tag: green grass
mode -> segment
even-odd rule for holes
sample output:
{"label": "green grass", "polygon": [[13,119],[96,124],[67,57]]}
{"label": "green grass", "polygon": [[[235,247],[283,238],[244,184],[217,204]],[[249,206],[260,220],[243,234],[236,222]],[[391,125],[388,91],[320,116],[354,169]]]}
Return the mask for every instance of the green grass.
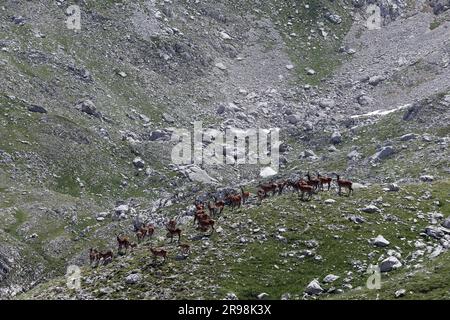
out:
{"label": "green grass", "polygon": [[[293,194],[266,199],[262,206],[255,206],[231,213],[228,208],[218,223],[225,231],[226,236],[215,234],[208,240],[210,244],[202,247],[202,241],[186,240],[192,244],[192,255],[184,261],[174,260],[177,249],[175,244],[153,240],[153,246],[165,246],[169,250],[170,260],[165,264],[153,264],[146,248],[142,247],[130,254],[130,258],[120,258],[111,265],[94,269],[83,267],[84,281],[89,276],[107,274],[109,280],[99,280],[92,284],[84,283],[84,289],[96,298],[137,299],[149,298],[156,287],[171,288],[170,298],[179,299],[211,298],[220,300],[229,292],[235,292],[240,299],[255,299],[258,294],[266,291],[271,299],[279,299],[283,293],[290,293],[293,298],[299,298],[308,283],[316,277],[321,281],[329,272],[341,276],[332,286],[341,287],[349,271],[353,271],[351,284],[355,288],[364,288],[368,275],[353,268],[352,261],[359,260],[366,266],[377,263],[378,257],[389,249],[399,248],[404,259],[415,249],[407,243],[420,239],[419,233],[429,224],[427,219],[412,222],[418,212],[440,211],[445,215],[450,214],[450,205],[447,200],[450,181],[446,180],[432,184],[419,184],[403,185],[399,193],[385,193],[378,185],[368,189],[357,189],[353,197],[339,197],[333,192],[321,194],[321,201],[316,195],[316,201],[302,202]],[[425,264],[426,272],[419,273],[411,278],[404,275],[410,271],[404,268],[382,275],[382,289],[377,292],[364,289],[347,291],[342,295],[322,295],[323,299],[331,298],[348,299],[374,298],[379,293],[383,299],[393,299],[393,290],[400,286],[412,291],[406,298],[421,298],[448,297],[445,293],[448,277],[448,254],[443,254],[435,264]],[[130,286],[105,297],[98,289],[120,283],[129,272],[140,268],[145,280],[139,286]],[[361,213],[357,210],[380,197],[390,206],[383,206],[384,215],[392,218],[386,221],[378,214]],[[49,284],[36,288],[21,298],[41,297],[64,280],[56,279]],[[319,262],[312,257],[298,258],[307,249],[306,241],[315,239],[319,244],[314,253],[323,257]],[[386,248],[376,248],[367,242],[380,234],[392,243]],[[365,218],[366,222],[358,225],[346,219],[348,214],[357,214]],[[281,242],[274,237],[282,226],[288,230],[282,234],[288,243]],[[417,201],[426,190],[431,190],[432,199]],[[268,239],[261,243],[253,236],[264,232]],[[329,198],[336,199],[336,205],[325,205],[322,200]],[[190,224],[183,227],[187,234],[196,235]],[[239,243],[240,236],[253,241],[244,245]],[[404,199],[412,195],[416,200],[411,202]],[[367,257],[370,252],[376,252],[372,258]],[[255,234],[252,230],[257,228],[261,230]],[[327,289],[332,285],[322,285]],[[436,200],[441,201],[437,207]],[[119,269],[117,263],[123,265]]]}

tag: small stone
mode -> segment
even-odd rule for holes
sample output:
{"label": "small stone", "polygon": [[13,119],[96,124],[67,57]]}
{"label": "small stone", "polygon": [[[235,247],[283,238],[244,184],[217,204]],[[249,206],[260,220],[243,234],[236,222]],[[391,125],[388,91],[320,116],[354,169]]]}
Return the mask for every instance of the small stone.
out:
{"label": "small stone", "polygon": [[44,107],[36,105],[32,105],[28,107],[28,111],[36,113],[47,113],[47,111]]}
{"label": "small stone", "polygon": [[374,205],[371,204],[366,207],[361,209],[361,211],[365,212],[366,213],[373,213],[380,212],[380,209]]}
{"label": "small stone", "polygon": [[331,143],[336,144],[338,144],[342,142],[342,137],[340,132],[338,131],[336,131],[332,134],[331,139]]}
{"label": "small stone", "polygon": [[125,283],[128,284],[136,284],[140,282],[142,277],[141,276],[141,275],[137,273],[132,273],[134,274],[131,274],[125,278]]}
{"label": "small stone", "polygon": [[141,169],[143,169],[145,166],[145,161],[143,160],[139,157],[138,157],[133,160],[133,164],[136,168]]}
{"label": "small stone", "polygon": [[406,292],[406,290],[404,289],[399,289],[401,290],[397,290],[395,293],[395,297],[397,298],[405,296]]}
{"label": "small stone", "polygon": [[220,63],[216,63],[215,66],[216,67],[221,70],[226,70],[227,68],[223,63],[219,62]]}
{"label": "small stone", "polygon": [[323,292],[323,288],[322,288],[319,283],[316,279],[312,281],[308,284],[308,285],[305,290],[305,293],[312,295],[318,295],[322,293]]}
{"label": "small stone", "polygon": [[420,176],[420,180],[424,182],[432,182],[434,179],[434,177],[430,175],[422,175],[424,176]]}
{"label": "small stone", "polygon": [[400,268],[402,265],[402,264],[398,259],[398,258],[394,256],[390,256],[381,262],[380,267],[380,271],[383,272],[389,272],[396,269]]}
{"label": "small stone", "polygon": [[391,243],[385,239],[382,235],[380,235],[373,239],[372,244],[378,247],[385,247],[389,245]]}
{"label": "small stone", "polygon": [[307,68],[306,71],[307,75],[315,75],[316,73],[316,71],[310,68]]}
{"label": "small stone", "polygon": [[125,72],[121,71],[117,73],[119,74],[117,75],[119,75],[123,78],[126,78],[127,76],[127,74]]}
{"label": "small stone", "polygon": [[260,300],[266,299],[269,295],[266,293],[262,293],[260,294],[256,297]]}
{"label": "small stone", "polygon": [[328,275],[323,279],[324,284],[325,283],[331,283],[335,281],[341,277],[331,274]]}

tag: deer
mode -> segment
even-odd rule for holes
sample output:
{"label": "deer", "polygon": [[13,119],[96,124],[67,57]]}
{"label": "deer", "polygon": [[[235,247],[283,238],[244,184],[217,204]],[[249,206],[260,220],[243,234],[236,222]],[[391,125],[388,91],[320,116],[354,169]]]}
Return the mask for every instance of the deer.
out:
{"label": "deer", "polygon": [[97,261],[98,259],[99,261],[99,253],[96,249],[90,248],[89,251],[89,255],[90,263],[91,265]]}
{"label": "deer", "polygon": [[250,192],[245,192],[242,186],[240,187],[241,191],[242,203],[245,204],[245,203],[250,196]]}
{"label": "deer", "polygon": [[169,229],[175,229],[177,224],[176,220],[175,219],[171,219],[171,221],[170,219],[166,226]]}
{"label": "deer", "polygon": [[157,257],[163,257],[165,263],[167,256],[167,251],[164,249],[155,249],[152,247],[150,247],[150,250],[154,257],[155,258],[157,259]]}
{"label": "deer", "polygon": [[151,237],[154,233],[155,230],[154,225],[151,224],[147,225],[143,224],[138,230],[136,233],[138,243],[142,241],[146,236]]}
{"label": "deer", "polygon": [[207,204],[208,210],[210,215],[213,216],[215,215],[217,209],[218,209],[215,203],[211,203],[209,200]]}
{"label": "deer", "polygon": [[215,222],[215,221],[211,219],[207,219],[205,220],[199,220],[199,225],[198,229],[205,232],[210,228],[212,229],[211,235],[215,230],[214,226]]}
{"label": "deer", "polygon": [[340,175],[336,174],[335,174],[337,178],[336,183],[337,181],[338,189],[338,194],[340,195],[343,193],[341,192],[342,188],[345,188],[349,190],[347,197],[348,196],[353,193],[352,182],[348,180],[342,180],[340,179]]}
{"label": "deer", "polygon": [[238,209],[239,209],[241,205],[241,201],[242,199],[241,195],[229,195],[226,199],[230,201],[230,204],[233,210],[237,205]]}
{"label": "deer", "polygon": [[275,195],[277,187],[277,184],[273,182],[269,182],[271,183],[262,184],[258,187],[261,189],[266,193],[266,196],[271,190],[273,193],[273,195]]}
{"label": "deer", "polygon": [[317,176],[317,178],[319,181],[320,188],[323,192],[324,190],[324,184],[328,184],[328,188],[327,190],[329,191],[331,187],[332,178],[330,177],[322,177],[318,171]]}
{"label": "deer", "polygon": [[196,201],[195,203],[194,201],[194,204],[196,208],[197,211],[204,210],[204,204],[201,202]]}
{"label": "deer", "polygon": [[307,184],[313,187],[315,192],[319,187],[320,181],[317,179],[311,179],[311,177],[309,173],[309,171],[306,175],[306,176],[308,179]]}
{"label": "deer", "polygon": [[314,191],[314,187],[308,184],[302,180],[301,179],[298,183],[298,188],[301,193],[301,200],[304,200],[304,194],[307,193],[308,195],[308,200],[310,200]]}
{"label": "deer", "polygon": [[166,237],[170,237],[171,238],[171,242],[172,244],[174,235],[177,235],[178,237],[178,241],[179,243],[181,239],[181,235],[182,231],[180,228],[173,229],[169,228],[167,228],[168,233],[167,233]]}
{"label": "deer", "polygon": [[98,259],[99,261],[103,260],[103,264],[105,265],[113,260],[114,255],[112,250],[106,250],[108,251],[100,252],[98,253],[99,259]]}
{"label": "deer", "polygon": [[125,248],[127,250],[130,246],[131,243],[130,242],[129,238],[126,236],[117,235],[118,248],[119,252],[122,248]]}
{"label": "deer", "polygon": [[221,200],[217,201],[217,200],[214,196],[214,203],[215,201],[214,205],[219,212],[218,211],[219,216],[222,212],[225,206],[225,202]]}
{"label": "deer", "polygon": [[262,204],[262,200],[266,197],[267,194],[266,193],[263,189],[258,189],[257,194],[257,196],[259,200],[260,204]]}
{"label": "deer", "polygon": [[193,224],[195,225],[195,222],[198,221],[208,219],[210,219],[210,216],[203,211],[200,211],[195,213],[194,218]]}

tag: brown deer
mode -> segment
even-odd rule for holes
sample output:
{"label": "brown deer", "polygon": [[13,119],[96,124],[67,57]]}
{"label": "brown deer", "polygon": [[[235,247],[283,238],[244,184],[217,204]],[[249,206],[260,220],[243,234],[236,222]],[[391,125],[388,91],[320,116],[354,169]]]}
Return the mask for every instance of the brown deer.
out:
{"label": "brown deer", "polygon": [[126,236],[117,235],[118,248],[119,252],[122,248],[125,248],[127,250],[130,246],[131,243],[130,242],[129,238]]}
{"label": "brown deer", "polygon": [[198,229],[204,232],[206,232],[210,227],[212,230],[211,235],[215,230],[214,226],[215,222],[215,221],[211,219],[207,219],[205,220],[199,220],[199,225]]}
{"label": "brown deer", "polygon": [[328,189],[327,190],[329,191],[331,187],[332,178],[330,177],[323,177],[319,174],[321,173],[317,173],[317,178],[319,181],[319,185],[321,190],[324,191],[324,185],[326,184],[328,185]]}
{"label": "brown deer", "polygon": [[173,229],[167,228],[168,233],[167,233],[166,237],[170,237],[171,238],[171,242],[172,244],[174,235],[177,235],[178,237],[178,241],[179,243],[181,239],[181,235],[182,231],[180,228]]}
{"label": "brown deer", "polygon": [[155,229],[153,224],[145,225],[144,223],[138,230],[136,233],[138,243],[140,242],[148,236],[150,239],[154,233]]}
{"label": "brown deer", "polygon": [[283,190],[287,185],[288,183],[285,181],[279,181],[276,183],[278,190],[278,195],[282,195]]}
{"label": "brown deer", "polygon": [[194,218],[193,224],[195,225],[195,222],[198,221],[208,219],[211,217],[203,211],[200,211],[195,213]]}
{"label": "brown deer", "polygon": [[171,221],[170,219],[166,226],[166,228],[171,229],[175,229],[177,224],[177,221],[175,219],[171,219]]}
{"label": "brown deer", "polygon": [[242,186],[240,188],[241,190],[242,204],[245,204],[247,200],[250,196],[250,192],[245,192]]}
{"label": "brown deer", "polygon": [[309,171],[306,175],[306,176],[308,179],[307,184],[313,187],[314,191],[317,190],[318,190],[320,182],[318,179],[312,179],[309,173]]}
{"label": "brown deer", "polygon": [[257,194],[258,200],[259,198],[259,203],[262,204],[262,200],[267,196],[266,192],[262,189],[258,189]]}
{"label": "brown deer", "polygon": [[155,258],[157,259],[157,257],[163,257],[165,263],[167,256],[167,251],[164,249],[155,249],[151,247],[150,250],[154,257]]}
{"label": "brown deer", "polygon": [[240,208],[242,199],[241,195],[229,195],[226,199],[230,201],[230,204],[233,210],[234,210],[235,207],[238,207],[238,209]]}
{"label": "brown deer", "polygon": [[194,204],[196,208],[197,211],[204,210],[204,204],[200,202],[195,202]]}
{"label": "brown deer", "polygon": [[340,179],[340,175],[336,174],[335,174],[337,178],[336,183],[337,181],[338,189],[338,194],[341,195],[341,192],[342,188],[345,188],[349,190],[347,197],[348,196],[353,193],[352,182],[348,180],[342,180]]}
{"label": "brown deer", "polygon": [[213,217],[218,209],[215,203],[210,203],[212,202],[208,201],[207,205],[209,213]]}
{"label": "brown deer", "polygon": [[114,255],[112,250],[106,250],[108,251],[100,252],[99,253],[99,261],[103,260],[103,264],[105,265],[109,263],[110,262],[112,262]]}
{"label": "brown deer", "polygon": [[218,211],[219,216],[222,212],[225,206],[225,202],[221,200],[217,201],[216,197],[215,199],[214,197],[215,204],[213,205],[217,208],[215,209],[218,210]]}
{"label": "brown deer", "polygon": [[89,255],[90,263],[91,265],[97,261],[98,259],[99,261],[99,253],[96,249],[90,248],[89,251]]}
{"label": "brown deer", "polygon": [[298,184],[298,189],[301,193],[301,200],[304,200],[304,194],[307,193],[308,195],[308,200],[310,200],[312,196],[314,191],[314,187],[308,184],[302,180],[300,180]]}
{"label": "brown deer", "polygon": [[269,182],[271,183],[262,184],[258,187],[261,189],[266,193],[266,196],[271,190],[273,193],[273,195],[275,195],[277,188],[277,184],[273,182]]}

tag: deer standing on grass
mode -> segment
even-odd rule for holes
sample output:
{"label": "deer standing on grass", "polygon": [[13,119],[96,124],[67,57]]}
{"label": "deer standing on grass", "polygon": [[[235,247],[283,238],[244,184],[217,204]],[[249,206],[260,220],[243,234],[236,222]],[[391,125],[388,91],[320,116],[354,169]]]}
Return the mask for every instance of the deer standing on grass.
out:
{"label": "deer standing on grass", "polygon": [[323,177],[319,174],[321,173],[317,173],[317,179],[319,180],[319,184],[321,191],[324,191],[324,185],[326,184],[328,185],[328,189],[327,190],[329,191],[331,187],[332,178],[330,177]]}
{"label": "deer standing on grass", "polygon": [[308,194],[308,199],[306,200],[310,200],[312,196],[314,191],[314,187],[308,184],[302,180],[301,179],[298,183],[298,189],[301,193],[301,200],[304,200],[304,195],[305,193]]}
{"label": "deer standing on grass", "polygon": [[165,263],[167,256],[167,251],[164,249],[155,249],[152,247],[151,246],[150,250],[154,257],[155,258],[157,259],[157,257],[163,257]]}
{"label": "deer standing on grass", "polygon": [[230,201],[230,204],[233,210],[234,210],[235,207],[238,207],[238,209],[240,208],[242,199],[241,195],[229,195],[226,199]]}
{"label": "deer standing on grass", "polygon": [[278,195],[282,195],[283,189],[289,184],[286,181],[282,180],[283,181],[279,181],[276,183],[278,190]]}
{"label": "deer standing on grass", "polygon": [[170,237],[171,241],[172,244],[173,240],[173,238],[176,234],[178,237],[178,243],[179,241],[180,243],[182,230],[179,228],[172,229],[168,228],[167,228],[168,234],[167,232],[166,237]]}
{"label": "deer standing on grass", "polygon": [[259,200],[259,204],[262,204],[262,200],[266,197],[267,194],[266,193],[263,189],[258,189],[257,194],[257,196]]}
{"label": "deer standing on grass", "polygon": [[348,189],[349,191],[347,196],[349,196],[353,193],[352,182],[348,180],[342,180],[340,179],[340,175],[336,174],[335,174],[337,178],[336,183],[337,181],[338,189],[338,193],[340,196],[342,192],[342,188]]}
{"label": "deer standing on grass", "polygon": [[320,182],[318,179],[312,179],[309,173],[309,171],[306,175],[306,176],[308,179],[307,184],[313,187],[314,191],[317,190],[318,190]]}
{"label": "deer standing on grass", "polygon": [[196,221],[198,221],[208,219],[211,217],[203,211],[199,211],[195,213],[194,218],[193,224],[195,225]]}
{"label": "deer standing on grass", "polygon": [[270,183],[262,184],[258,187],[263,190],[266,194],[267,195],[271,190],[274,196],[275,195],[277,187],[277,184],[273,182],[268,182]]}
{"label": "deer standing on grass", "polygon": [[99,261],[99,253],[96,249],[90,248],[89,251],[89,255],[90,263],[91,265],[97,261],[98,259]]}
{"label": "deer standing on grass", "polygon": [[198,230],[205,232],[210,228],[212,229],[211,234],[215,231],[214,225],[215,223],[215,221],[211,219],[207,219],[205,220],[199,220],[199,225]]}
{"label": "deer standing on grass", "polygon": [[219,216],[222,212],[225,206],[225,202],[221,200],[217,201],[217,200],[214,196],[214,203],[215,201],[214,205],[216,209],[217,211],[218,209],[218,211]]}
{"label": "deer standing on grass", "polygon": [[110,250],[103,251],[105,252],[100,252],[98,253],[99,259],[98,259],[99,261],[103,260],[103,264],[105,265],[112,261],[114,256],[113,251],[109,249]]}
{"label": "deer standing on grass", "polygon": [[247,200],[250,196],[250,192],[245,192],[242,186],[240,188],[241,190],[242,204],[245,204]]}
{"label": "deer standing on grass", "polygon": [[130,246],[130,241],[128,237],[123,235],[117,235],[118,248],[119,252],[122,248],[125,248],[127,250]]}

